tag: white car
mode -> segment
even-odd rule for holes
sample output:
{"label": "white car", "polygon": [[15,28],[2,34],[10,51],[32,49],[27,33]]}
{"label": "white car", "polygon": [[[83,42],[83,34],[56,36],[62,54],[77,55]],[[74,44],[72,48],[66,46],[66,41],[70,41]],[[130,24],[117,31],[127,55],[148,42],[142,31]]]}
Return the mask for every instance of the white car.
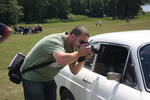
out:
{"label": "white car", "polygon": [[91,59],[87,60],[86,66],[82,68],[82,69],[77,75],[73,75],[70,70],[67,64],[56,76],[55,78],[57,85],[57,91],[60,96],[60,100],[150,100],[150,30],[138,30],[136,31],[131,31],[119,32],[107,33],[94,36],[90,38],[91,45],[93,45],[96,50],[95,56]]}

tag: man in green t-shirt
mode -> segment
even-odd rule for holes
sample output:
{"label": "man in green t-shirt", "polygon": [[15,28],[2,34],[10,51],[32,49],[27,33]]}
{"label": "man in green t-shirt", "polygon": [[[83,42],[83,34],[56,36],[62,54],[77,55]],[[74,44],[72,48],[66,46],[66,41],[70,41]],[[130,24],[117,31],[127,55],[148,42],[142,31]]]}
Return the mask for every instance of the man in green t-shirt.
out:
{"label": "man in green t-shirt", "polygon": [[49,65],[45,65],[35,70],[29,71],[23,74],[22,73],[23,81],[22,79],[23,84],[25,100],[56,100],[56,84],[53,78],[58,72],[62,67],[68,64],[72,73],[77,74],[84,65],[84,57],[88,58],[92,52],[91,47],[87,46],[84,44],[80,43],[80,41],[88,42],[89,36],[89,34],[87,30],[82,26],[77,26],[69,32],[53,34],[45,37],[36,44],[27,55],[21,68],[21,72],[22,71],[33,66],[38,65],[42,63],[52,61],[50,62],[54,62],[57,64],[52,63]]}

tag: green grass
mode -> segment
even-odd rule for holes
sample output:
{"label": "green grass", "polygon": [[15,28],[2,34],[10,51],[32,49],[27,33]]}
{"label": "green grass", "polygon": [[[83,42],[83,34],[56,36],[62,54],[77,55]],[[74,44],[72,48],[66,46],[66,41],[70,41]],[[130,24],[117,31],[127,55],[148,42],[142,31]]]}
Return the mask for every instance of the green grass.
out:
{"label": "green grass", "polygon": [[[92,35],[100,34],[110,32],[120,31],[135,30],[150,30],[150,13],[146,13],[146,15],[142,15],[136,18],[137,19],[130,20],[130,23],[126,23],[126,21],[124,20],[113,20],[109,18],[91,18],[83,21],[69,22],[63,22],[48,24],[42,24],[43,28],[43,32],[36,34],[30,35],[32,34],[24,35],[18,34],[14,34],[8,39],[4,42],[0,44],[0,100],[23,100],[23,93],[21,85],[16,85],[10,82],[7,75],[8,72],[7,69],[9,63],[15,54],[19,52],[23,52],[23,53],[27,54],[31,48],[35,45],[35,43],[45,36],[51,34],[58,32],[63,32],[68,31],[78,25],[82,25],[86,27]],[[101,27],[97,26],[96,28],[95,22],[98,20],[101,20],[103,24],[103,26]],[[31,25],[34,26],[34,24]]]}

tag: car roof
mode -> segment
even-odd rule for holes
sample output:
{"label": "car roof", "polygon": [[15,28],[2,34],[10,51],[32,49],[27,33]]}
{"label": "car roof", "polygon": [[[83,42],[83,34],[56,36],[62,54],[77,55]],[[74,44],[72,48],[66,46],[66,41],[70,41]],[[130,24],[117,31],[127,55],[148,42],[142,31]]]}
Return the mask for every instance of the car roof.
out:
{"label": "car roof", "polygon": [[128,31],[118,32],[114,32],[102,34],[97,35],[90,37],[90,40],[88,41],[98,42],[96,41],[105,42],[109,42],[113,43],[122,44],[130,46],[134,46],[138,47],[142,44],[146,43],[150,43],[150,30],[137,30],[133,31]]}

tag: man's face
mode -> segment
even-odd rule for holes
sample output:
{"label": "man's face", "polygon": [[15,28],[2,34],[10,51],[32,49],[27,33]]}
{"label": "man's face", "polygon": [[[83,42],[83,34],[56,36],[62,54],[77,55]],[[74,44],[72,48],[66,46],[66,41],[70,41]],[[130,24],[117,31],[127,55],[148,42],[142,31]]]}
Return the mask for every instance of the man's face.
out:
{"label": "man's face", "polygon": [[88,42],[89,37],[85,34],[83,34],[79,36],[74,36],[73,43],[73,44],[75,47],[79,47],[83,44],[80,43],[81,40],[85,42]]}

